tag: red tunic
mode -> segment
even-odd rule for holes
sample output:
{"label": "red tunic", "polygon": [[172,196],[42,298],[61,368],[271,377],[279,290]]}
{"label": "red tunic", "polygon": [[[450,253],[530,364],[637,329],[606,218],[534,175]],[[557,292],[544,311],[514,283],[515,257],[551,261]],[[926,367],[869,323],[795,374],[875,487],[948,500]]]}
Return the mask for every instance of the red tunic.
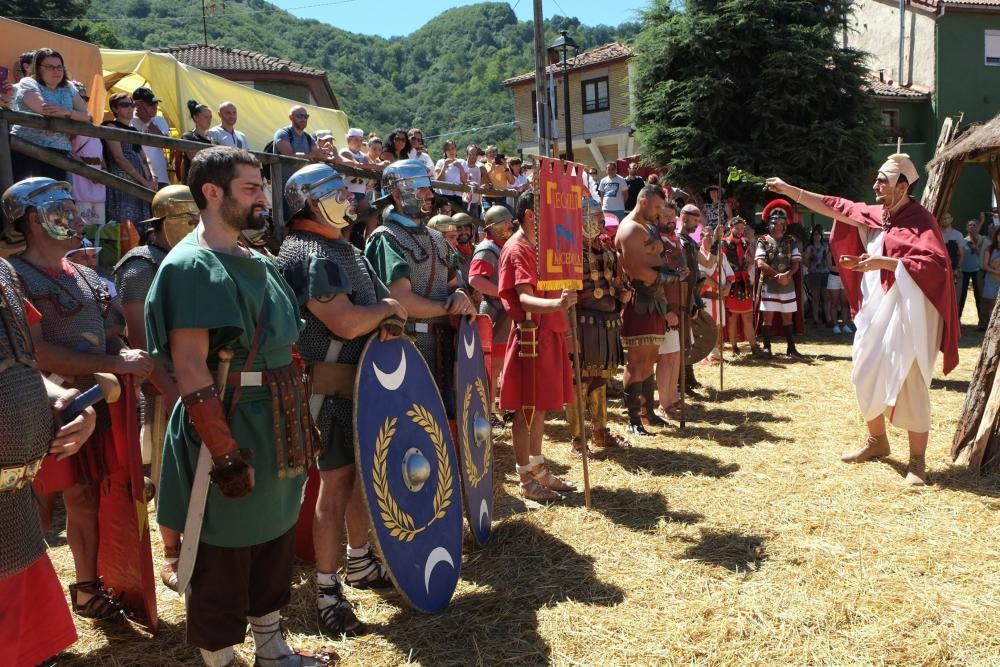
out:
{"label": "red tunic", "polygon": [[58,654],[77,640],[77,633],[59,580],[47,555],[43,556],[25,570],[13,576],[0,580],[0,665],[7,667],[32,667]]}
{"label": "red tunic", "polygon": [[[538,358],[521,360],[517,342],[518,328],[512,327],[508,340],[504,362],[500,398],[502,410],[514,410],[521,408],[525,402],[522,390],[525,363],[534,363],[535,379],[535,409],[545,411],[560,410],[574,397],[566,334],[569,328],[565,311],[532,316],[538,323]],[[523,241],[513,239],[504,244],[499,263],[499,295],[505,309],[516,324],[525,321],[526,315],[516,291],[516,285],[529,285],[534,288],[537,284],[537,262],[535,248]],[[537,295],[554,299],[559,293],[550,292]]]}
{"label": "red tunic", "polygon": [[[959,318],[953,279],[953,269],[939,228],[932,214],[916,202],[911,201],[891,217],[891,224],[884,235],[883,252],[885,257],[897,259],[939,313],[944,325],[940,350],[943,354],[943,373],[948,374],[958,363]],[[877,229],[882,228],[883,205],[870,205],[830,196],[823,198],[823,202],[842,216],[870,228]],[[861,255],[866,251],[857,232],[848,225],[835,223],[831,233],[830,246],[839,267],[839,257],[843,255]],[[861,276],[859,272],[842,269],[840,274],[853,313],[857,313],[862,304]],[[888,290],[895,281],[893,271],[881,270],[882,289]]]}

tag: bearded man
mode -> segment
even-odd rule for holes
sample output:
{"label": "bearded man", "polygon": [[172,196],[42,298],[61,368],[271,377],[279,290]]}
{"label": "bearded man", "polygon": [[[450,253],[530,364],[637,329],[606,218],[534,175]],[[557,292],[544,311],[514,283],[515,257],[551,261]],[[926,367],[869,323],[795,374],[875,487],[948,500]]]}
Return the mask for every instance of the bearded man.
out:
{"label": "bearded man", "polygon": [[777,199],[766,205],[761,215],[768,222],[768,233],[758,239],[756,251],[754,255],[761,282],[760,295],[760,310],[762,314],[761,334],[764,341],[764,352],[771,355],[770,331],[775,313],[780,313],[783,333],[786,339],[786,354],[797,359],[802,356],[795,347],[793,318],[798,309],[798,297],[794,275],[799,271],[801,262],[801,247],[795,238],[786,233],[793,208],[786,200]]}
{"label": "bearded man", "polygon": [[[292,347],[298,339],[302,322],[296,297],[271,260],[240,243],[243,230],[264,228],[266,202],[258,160],[243,149],[214,147],[200,151],[190,165],[189,188],[201,213],[198,227],[178,244],[162,262],[146,303],[146,335],[151,355],[174,369],[181,400],[172,413],[166,440],[157,517],[160,524],[185,533],[179,566],[183,576],[187,558],[194,558],[189,583],[181,576],[181,590],[186,590],[187,641],[198,648],[206,665],[218,667],[234,664],[234,645],[243,643],[248,622],[254,638],[257,664],[291,666],[326,664],[319,658],[297,653],[288,646],[279,625],[280,609],[289,602],[297,520],[306,465],[319,447],[307,404],[299,399],[306,394],[301,368],[293,362]],[[184,526],[190,512],[199,515],[203,511],[196,552],[186,551],[193,532]],[[198,466],[202,446],[210,459],[210,471]],[[204,487],[212,480],[200,509],[194,493]],[[226,373],[225,359],[230,353],[233,372]]]}
{"label": "bearded man", "polygon": [[943,373],[948,374],[958,363],[959,324],[951,264],[940,230],[932,214],[912,199],[909,191],[920,176],[907,154],[894,154],[880,168],[873,187],[877,204],[871,205],[808,192],[773,177],[767,180],[768,189],[793,198],[811,210],[834,219],[830,248],[842,268],[841,277],[849,297],[857,328],[853,348],[854,369],[852,376],[862,417],[867,421],[868,438],[861,449],[843,454],[844,462],[858,463],[888,456],[891,450],[885,430],[885,418],[908,432],[909,458],[906,479],[908,485],[926,484],[925,456],[930,426],[930,387],[934,361],[939,349],[944,355]]}
{"label": "bearded man", "polygon": [[675,272],[663,267],[661,256],[664,248],[656,225],[665,201],[663,190],[657,185],[647,185],[640,192],[636,208],[625,217],[616,232],[615,243],[624,272],[634,293],[632,300],[623,308],[622,343],[626,351],[626,362],[623,382],[626,406],[629,418],[628,433],[640,435],[650,435],[643,426],[641,411],[644,400],[649,412],[647,418],[651,424],[658,425],[665,423],[652,411],[654,386],[653,367],[668,326],[676,327],[679,323],[676,313],[670,311],[663,286],[681,281],[687,274],[685,269]]}

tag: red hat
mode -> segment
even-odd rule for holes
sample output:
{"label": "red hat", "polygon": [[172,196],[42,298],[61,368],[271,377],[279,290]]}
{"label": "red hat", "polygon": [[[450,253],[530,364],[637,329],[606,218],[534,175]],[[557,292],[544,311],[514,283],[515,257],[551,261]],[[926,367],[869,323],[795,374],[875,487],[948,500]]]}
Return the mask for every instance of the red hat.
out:
{"label": "red hat", "polygon": [[783,209],[786,215],[787,224],[791,224],[795,218],[795,210],[791,203],[782,198],[778,198],[769,202],[763,209],[761,216],[763,222],[767,222],[771,213],[777,209]]}

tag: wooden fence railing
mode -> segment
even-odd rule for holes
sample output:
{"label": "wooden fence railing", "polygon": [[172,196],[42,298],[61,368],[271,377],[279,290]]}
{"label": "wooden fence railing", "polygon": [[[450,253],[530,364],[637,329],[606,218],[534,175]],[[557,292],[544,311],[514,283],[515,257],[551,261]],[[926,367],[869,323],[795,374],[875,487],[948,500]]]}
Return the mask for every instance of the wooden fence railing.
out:
{"label": "wooden fence railing", "polygon": [[[19,153],[144,200],[151,201],[155,192],[128,180],[123,179],[78,160],[30,143],[9,134],[11,125],[15,124],[47,131],[86,136],[171,150],[196,151],[209,147],[205,144],[170,137],[166,137],[29,113],[0,109],[0,192],[5,191],[13,182],[13,168],[14,153]],[[269,165],[271,172],[272,215],[276,225],[283,226],[283,173],[285,169],[293,171],[315,161],[275,154],[251,151],[263,165]],[[432,187],[452,192],[474,192],[489,196],[509,196],[512,192],[432,180]],[[333,160],[328,162],[344,175],[378,181],[382,173],[377,170],[361,168]]]}

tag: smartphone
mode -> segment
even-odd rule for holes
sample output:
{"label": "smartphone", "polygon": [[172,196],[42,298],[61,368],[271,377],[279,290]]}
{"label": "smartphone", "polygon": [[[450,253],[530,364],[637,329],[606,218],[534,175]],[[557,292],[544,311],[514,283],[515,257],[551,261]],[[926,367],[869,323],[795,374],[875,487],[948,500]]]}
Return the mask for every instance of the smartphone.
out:
{"label": "smartphone", "polygon": [[9,72],[8,68],[5,66],[0,66],[0,85],[6,84],[8,80]]}
{"label": "smartphone", "polygon": [[495,159],[495,164],[503,164],[505,161],[505,156],[501,154],[498,154]]}

